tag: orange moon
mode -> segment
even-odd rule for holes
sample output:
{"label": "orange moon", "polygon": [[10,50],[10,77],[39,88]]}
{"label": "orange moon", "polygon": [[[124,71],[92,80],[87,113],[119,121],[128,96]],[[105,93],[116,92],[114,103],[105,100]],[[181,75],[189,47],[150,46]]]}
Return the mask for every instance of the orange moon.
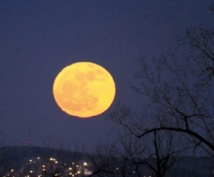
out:
{"label": "orange moon", "polygon": [[81,118],[88,118],[99,115],[106,111],[111,105],[115,97],[116,92],[116,88],[114,80],[110,73],[106,69],[101,66],[91,62],[78,62],[67,66],[59,72],[54,81],[53,88],[53,93],[55,100],[57,104],[61,109],[63,111],[70,115],[75,116]]}

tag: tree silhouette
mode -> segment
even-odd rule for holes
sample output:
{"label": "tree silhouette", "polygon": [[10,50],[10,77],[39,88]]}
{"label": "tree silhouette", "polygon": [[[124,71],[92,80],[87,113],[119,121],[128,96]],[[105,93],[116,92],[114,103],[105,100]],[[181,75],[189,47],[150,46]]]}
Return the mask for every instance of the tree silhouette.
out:
{"label": "tree silhouette", "polygon": [[[151,60],[144,58],[141,59],[141,69],[135,75],[137,83],[132,83],[131,87],[142,96],[143,99],[148,101],[143,106],[141,111],[144,113],[134,119],[137,121],[127,121],[130,117],[129,112],[130,112],[129,108],[122,106],[115,110],[111,115],[116,122],[128,130],[129,133],[140,139],[152,134],[155,136],[160,132],[164,133],[173,132],[183,142],[187,141],[191,143],[193,152],[199,150],[211,155],[214,156],[214,93],[213,95],[214,86],[214,28],[208,28],[198,27],[192,28],[187,28],[185,32],[177,38],[178,46],[167,53]],[[149,120],[154,122],[146,125],[147,120]]]}

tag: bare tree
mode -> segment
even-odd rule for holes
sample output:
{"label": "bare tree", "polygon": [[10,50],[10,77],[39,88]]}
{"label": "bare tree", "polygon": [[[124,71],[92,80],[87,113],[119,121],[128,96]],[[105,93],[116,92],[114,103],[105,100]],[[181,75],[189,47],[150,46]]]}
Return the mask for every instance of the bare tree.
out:
{"label": "bare tree", "polygon": [[[173,132],[192,143],[193,150],[203,149],[207,153],[214,155],[214,96],[213,92],[214,88],[214,29],[201,28],[188,28],[183,35],[179,36],[178,41],[180,45],[176,49],[172,50],[166,54],[152,60],[148,60],[144,57],[141,61],[142,68],[136,74],[138,84],[132,84],[133,89],[142,95],[143,99],[148,100],[142,108],[143,114],[137,118],[138,123],[132,122],[126,123],[129,111],[123,107],[118,109],[114,112],[113,116],[118,123],[127,129],[132,134],[139,138],[143,138],[149,134],[156,134],[159,132]],[[145,126],[142,121],[146,122],[153,119],[154,123]]]}
{"label": "bare tree", "polygon": [[[180,141],[178,146],[177,141],[178,143],[179,137],[172,132],[167,132],[155,131],[151,133],[139,138],[136,134],[139,130],[139,124],[131,123],[127,120],[133,120],[130,112],[127,107],[123,107],[123,109],[117,110],[111,114],[112,118],[125,128],[126,131],[121,134],[124,136],[120,136],[120,145],[118,149],[120,149],[117,154],[121,158],[121,162],[119,168],[123,175],[122,176],[126,177],[134,174],[134,176],[140,177],[143,175],[150,176],[163,177],[169,175],[172,171],[173,167],[180,161],[179,155],[184,151],[188,149],[188,143]],[[120,119],[122,115],[123,119]]]}
{"label": "bare tree", "polygon": [[152,172],[152,176],[161,177],[167,176],[171,172],[172,174],[172,170],[171,169],[179,162],[180,158],[178,157],[179,153],[183,151],[184,149],[175,147],[175,143],[174,141],[175,139],[171,132],[166,134],[167,133],[158,132],[154,131],[153,133],[152,144],[153,146],[151,147],[152,151],[150,150],[148,153],[149,159],[143,162],[150,168],[150,169]]}
{"label": "bare tree", "polygon": [[112,143],[112,145],[106,146],[98,146],[95,151],[94,153],[90,153],[87,158],[90,164],[91,168],[91,174],[88,176],[93,177],[102,177],[106,176],[106,177],[110,176],[113,177],[117,174],[115,174],[116,170],[115,161],[116,163],[115,151],[115,147]]}

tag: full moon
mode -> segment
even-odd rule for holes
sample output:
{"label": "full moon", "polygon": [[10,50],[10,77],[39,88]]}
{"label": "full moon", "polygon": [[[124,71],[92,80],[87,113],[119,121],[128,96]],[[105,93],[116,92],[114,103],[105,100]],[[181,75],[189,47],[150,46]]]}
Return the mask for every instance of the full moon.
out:
{"label": "full moon", "polygon": [[111,105],[115,97],[116,89],[114,80],[110,73],[106,69],[101,66],[91,62],[77,62],[65,67],[59,72],[54,81],[53,88],[53,92],[54,98],[57,104],[61,109],[63,111],[70,115],[75,116],[81,118],[88,118],[99,115],[106,111]]}

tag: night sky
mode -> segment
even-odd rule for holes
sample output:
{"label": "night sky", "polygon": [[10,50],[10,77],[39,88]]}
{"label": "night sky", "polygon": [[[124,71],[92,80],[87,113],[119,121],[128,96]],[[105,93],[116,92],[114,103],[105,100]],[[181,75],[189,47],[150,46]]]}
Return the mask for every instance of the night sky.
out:
{"label": "night sky", "polygon": [[[116,108],[117,103],[121,102],[135,109],[141,104],[144,100],[130,88],[130,84],[134,79],[134,74],[139,68],[140,57],[147,56],[149,61],[153,56],[158,56],[169,48],[174,46],[176,36],[190,26],[210,26],[214,16],[209,10],[212,0],[181,0],[177,1],[167,0],[48,0],[0,0],[0,128],[0,137],[5,136],[5,145],[28,145],[30,140],[32,146],[57,146],[64,141],[66,148],[83,147],[89,149],[105,143],[114,141],[117,137],[115,124],[108,116],[110,112]],[[115,79],[117,91],[115,100],[110,109],[102,115],[86,120],[73,117],[62,112],[55,102],[52,92],[53,81],[60,70],[64,67],[78,61],[89,61],[94,62],[106,68]]]}

